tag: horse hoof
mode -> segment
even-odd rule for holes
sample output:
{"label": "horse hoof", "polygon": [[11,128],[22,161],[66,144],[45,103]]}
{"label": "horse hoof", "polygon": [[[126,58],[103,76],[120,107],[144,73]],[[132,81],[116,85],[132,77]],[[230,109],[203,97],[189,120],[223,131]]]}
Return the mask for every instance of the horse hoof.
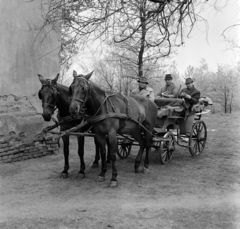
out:
{"label": "horse hoof", "polygon": [[144,173],[144,169],[141,167],[137,167],[139,168],[135,168],[135,173]]}
{"label": "horse hoof", "polygon": [[145,172],[143,173],[148,173],[149,172],[149,168],[145,167],[144,167],[143,171]]}
{"label": "horse hoof", "polygon": [[110,187],[117,187],[118,186],[118,182],[116,181],[110,181],[109,186]]}
{"label": "horse hoof", "polygon": [[78,176],[78,178],[81,179],[85,178],[85,174],[84,173],[80,173],[79,171]]}
{"label": "horse hoof", "polygon": [[98,168],[98,164],[97,163],[93,163],[91,167],[94,168]]}
{"label": "horse hoof", "polygon": [[68,178],[68,173],[66,173],[62,172],[60,176],[60,178],[64,179]]}
{"label": "horse hoof", "polygon": [[95,181],[100,182],[101,182],[105,181],[105,177],[103,176],[98,176],[97,180]]}

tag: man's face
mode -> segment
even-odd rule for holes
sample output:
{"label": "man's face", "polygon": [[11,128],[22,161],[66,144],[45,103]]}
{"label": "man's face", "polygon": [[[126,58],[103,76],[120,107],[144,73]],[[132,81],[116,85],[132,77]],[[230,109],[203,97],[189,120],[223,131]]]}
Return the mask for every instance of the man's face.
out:
{"label": "man's face", "polygon": [[192,88],[193,84],[194,83],[187,83],[186,86],[188,89]]}
{"label": "man's face", "polygon": [[172,80],[170,79],[166,80],[165,81],[167,86],[169,86],[171,84]]}
{"label": "man's face", "polygon": [[140,82],[139,83],[139,88],[142,89],[146,88],[147,84],[148,83]]}

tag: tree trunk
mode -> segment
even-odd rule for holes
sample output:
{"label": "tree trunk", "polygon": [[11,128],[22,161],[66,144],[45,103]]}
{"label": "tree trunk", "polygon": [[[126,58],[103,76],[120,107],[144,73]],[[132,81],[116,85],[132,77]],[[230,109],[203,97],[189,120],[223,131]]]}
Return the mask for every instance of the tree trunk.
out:
{"label": "tree trunk", "polygon": [[144,0],[140,7],[140,13],[141,29],[141,41],[140,48],[138,56],[138,74],[139,78],[143,77],[143,56],[145,48],[145,44],[146,30],[146,21],[145,6],[146,2]]}
{"label": "tree trunk", "polygon": [[224,96],[224,112],[227,113],[227,95],[225,91]]}

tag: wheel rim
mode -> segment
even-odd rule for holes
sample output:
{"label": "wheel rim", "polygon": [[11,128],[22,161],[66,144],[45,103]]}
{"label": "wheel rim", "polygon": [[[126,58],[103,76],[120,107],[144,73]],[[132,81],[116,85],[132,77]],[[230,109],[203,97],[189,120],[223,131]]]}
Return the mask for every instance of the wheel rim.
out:
{"label": "wheel rim", "polygon": [[175,149],[175,138],[173,134],[169,132],[165,134],[163,138],[169,141],[161,141],[160,146],[160,160],[162,164],[164,164],[168,163],[171,159],[173,155],[173,153]]}
{"label": "wheel rim", "polygon": [[124,159],[128,157],[131,151],[132,146],[132,142],[130,141],[128,141],[124,139],[125,140],[121,139],[118,139],[117,154],[120,157],[118,158]]}
{"label": "wheel rim", "polygon": [[189,149],[192,156],[195,156],[203,152],[204,149],[206,144],[207,136],[207,131],[206,124],[202,121],[197,121],[193,126],[189,141]]}

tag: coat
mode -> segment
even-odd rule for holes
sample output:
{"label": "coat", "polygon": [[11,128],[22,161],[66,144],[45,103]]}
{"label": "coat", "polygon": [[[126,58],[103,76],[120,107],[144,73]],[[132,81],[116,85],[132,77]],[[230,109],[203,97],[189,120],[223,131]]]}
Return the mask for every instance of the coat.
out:
{"label": "coat", "polygon": [[139,95],[147,97],[153,101],[154,101],[154,90],[151,88],[147,86],[145,89],[139,90],[139,88],[134,89],[132,92],[133,95]]}
{"label": "coat", "polygon": [[[189,89],[187,88],[182,89],[179,95],[180,99],[181,97],[183,98],[185,99],[185,108],[189,109],[190,108],[195,104],[198,103],[198,102],[200,98],[200,92],[201,91],[197,90],[193,85],[192,88]],[[184,96],[181,95],[185,93],[191,96],[191,99],[184,98],[184,97]]]}
{"label": "coat", "polygon": [[172,83],[168,86],[166,85],[160,89],[160,91],[157,95],[157,96],[161,96],[162,93],[165,93],[167,95],[174,95],[172,96],[177,97],[178,93],[178,89],[174,83]]}

